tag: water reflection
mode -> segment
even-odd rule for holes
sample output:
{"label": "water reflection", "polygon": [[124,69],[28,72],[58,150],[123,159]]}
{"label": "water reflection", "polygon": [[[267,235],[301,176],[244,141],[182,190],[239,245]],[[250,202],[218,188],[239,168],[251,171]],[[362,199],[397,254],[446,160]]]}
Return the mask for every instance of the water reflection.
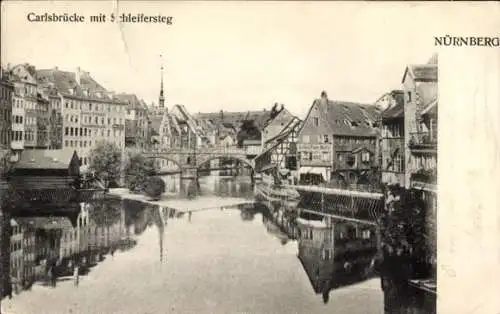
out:
{"label": "water reflection", "polygon": [[301,211],[301,209],[313,209],[302,202],[298,203],[300,207],[291,207],[292,202],[285,201],[267,200],[262,195],[258,195],[259,206],[267,208],[267,215],[263,215],[263,223],[270,232],[282,241],[283,246],[290,240],[297,239],[298,245],[298,258],[308,277],[313,290],[317,294],[321,294],[324,303],[328,303],[330,291],[362,282],[374,276],[374,263],[377,251],[377,240],[375,227],[346,222],[334,221],[328,217],[313,214]]}
{"label": "water reflection", "polygon": [[[55,286],[64,281],[73,280],[76,285],[102,263],[124,263],[123,259],[118,261],[115,255],[128,251],[132,254],[143,254],[138,245],[141,241],[149,245],[145,238],[150,230],[155,229],[154,259],[174,272],[184,270],[182,280],[196,280],[198,286],[220,284],[221,290],[239,277],[246,288],[239,293],[262,293],[257,290],[250,292],[251,286],[258,290],[262,282],[282,290],[301,289],[298,282],[294,288],[280,277],[269,277],[273,274],[292,274],[295,268],[307,276],[312,293],[321,295],[320,303],[329,303],[331,291],[361,282],[372,276],[372,261],[376,251],[376,242],[374,230],[360,226],[336,223],[322,217],[304,213],[286,202],[271,202],[255,195],[250,181],[210,180],[205,178],[199,182],[203,195],[211,194],[221,197],[254,197],[255,203],[216,209],[209,212],[180,211],[166,206],[147,204],[141,201],[109,197],[104,201],[83,207],[78,219],[78,225],[74,228],[62,217],[45,220],[35,217],[14,220],[19,227],[16,231],[29,239],[32,230],[33,265],[15,260],[28,258],[15,253],[19,246],[14,246],[11,251],[12,264],[11,274],[25,280]],[[195,276],[201,261],[218,261],[204,272],[203,280]],[[279,308],[267,308],[257,312],[290,313],[282,303]],[[271,237],[279,241],[277,248],[260,237],[264,227],[267,238]],[[28,239],[23,252],[30,252]],[[246,303],[234,294],[229,294],[242,303]],[[172,251],[167,263],[167,248]],[[294,308],[293,311],[306,312],[310,311]],[[22,276],[34,273],[31,279]],[[237,265],[230,264],[232,260],[239,261]],[[246,230],[247,234],[239,234],[240,230]],[[252,302],[245,306],[258,306]],[[17,241],[14,232],[12,241]],[[188,312],[193,308],[183,307]],[[249,307],[247,312],[256,312]],[[253,264],[260,266],[253,270]]]}

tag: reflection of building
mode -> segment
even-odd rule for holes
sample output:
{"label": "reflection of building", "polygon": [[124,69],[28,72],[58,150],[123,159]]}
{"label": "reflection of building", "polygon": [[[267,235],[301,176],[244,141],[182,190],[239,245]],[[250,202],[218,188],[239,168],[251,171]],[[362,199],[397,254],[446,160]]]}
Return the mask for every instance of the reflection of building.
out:
{"label": "reflection of building", "polygon": [[376,236],[373,227],[348,223],[334,222],[326,217],[322,220],[315,218],[302,216],[297,219],[297,223],[300,230],[299,247],[299,252],[298,256],[307,274],[316,293],[324,293],[340,285],[365,278],[369,273],[371,263],[376,253]]}
{"label": "reflection of building", "polygon": [[[352,170],[369,169],[377,164],[376,151],[376,142],[378,134],[376,123],[379,112],[378,107],[347,102],[333,101],[328,99],[326,92],[322,92],[320,99],[314,101],[307,115],[299,132],[298,150],[300,154],[300,174],[310,174],[318,176],[320,181],[330,181],[332,177],[332,172],[343,172]],[[355,183],[356,177],[348,183]]]}
{"label": "reflection of building", "polygon": [[334,230],[329,222],[324,221],[306,220],[299,218],[297,220],[300,232],[299,247],[298,256],[310,280],[314,290],[317,294],[326,290],[329,291],[330,283],[334,270],[334,247],[335,241]]}
{"label": "reflection of building", "polygon": [[20,288],[24,288],[34,281],[35,271],[35,228],[25,221],[25,218],[17,218],[11,220],[12,235],[11,236],[11,275]]}

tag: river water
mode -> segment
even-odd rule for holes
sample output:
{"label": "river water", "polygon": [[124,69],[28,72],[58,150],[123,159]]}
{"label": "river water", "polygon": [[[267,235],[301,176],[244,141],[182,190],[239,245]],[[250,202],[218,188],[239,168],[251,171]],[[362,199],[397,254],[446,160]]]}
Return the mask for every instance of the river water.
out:
{"label": "river water", "polygon": [[[321,292],[316,293],[312,282],[298,256],[298,241],[289,238],[275,225],[261,206],[252,205],[238,206],[229,206],[194,212],[190,214],[164,209],[132,205],[126,202],[118,206],[116,215],[110,215],[121,221],[120,238],[127,238],[129,243],[103,253],[102,260],[83,270],[77,285],[71,277],[61,274],[53,286],[38,281],[31,288],[3,301],[2,306],[5,313],[27,314],[32,313],[129,313],[133,314],[164,313],[326,313],[366,314],[383,312],[383,295],[379,279],[373,278],[344,285],[331,290],[325,300]],[[201,185],[202,193],[196,201],[223,199],[228,196],[253,199],[253,192],[248,181],[215,181],[204,178]],[[108,220],[95,216],[92,221],[98,224]]]}

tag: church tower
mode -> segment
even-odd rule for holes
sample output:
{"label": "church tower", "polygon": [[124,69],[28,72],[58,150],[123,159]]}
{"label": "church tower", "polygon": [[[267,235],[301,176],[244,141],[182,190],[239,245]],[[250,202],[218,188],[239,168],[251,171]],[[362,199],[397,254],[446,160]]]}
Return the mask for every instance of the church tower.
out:
{"label": "church tower", "polygon": [[[163,81],[163,61],[161,61],[161,82],[160,86],[159,103],[159,108],[165,108],[165,100],[164,96]],[[160,54],[160,58],[162,57]]]}

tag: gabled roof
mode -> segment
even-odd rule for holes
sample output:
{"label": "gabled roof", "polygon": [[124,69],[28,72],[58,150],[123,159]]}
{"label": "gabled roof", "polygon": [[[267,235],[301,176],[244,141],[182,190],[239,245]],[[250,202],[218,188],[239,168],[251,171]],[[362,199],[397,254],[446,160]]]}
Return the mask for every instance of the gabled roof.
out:
{"label": "gabled roof", "polygon": [[142,105],[141,102],[138,97],[134,94],[130,94],[120,93],[121,94],[116,94],[116,98],[121,101],[127,104],[127,109],[133,110],[142,109]]}
{"label": "gabled roof", "polygon": [[71,163],[77,151],[71,152],[66,152],[62,150],[39,150],[35,149],[33,150],[24,150],[21,155],[18,161],[14,166],[15,169],[69,169]]}
{"label": "gabled roof", "polygon": [[402,79],[402,83],[405,81],[407,73],[411,75],[415,81],[426,82],[438,82],[438,68],[436,64],[426,64],[424,65],[410,65],[406,68]]}
{"label": "gabled roof", "polygon": [[379,109],[372,105],[343,101],[333,101],[326,98],[323,98],[314,100],[313,104],[309,110],[308,117],[313,106],[318,106],[319,110],[325,117],[324,121],[328,123],[327,127],[332,135],[354,136],[376,136],[377,130],[373,126],[378,119],[380,115]]}
{"label": "gabled roof", "polygon": [[352,153],[356,153],[362,151],[367,151],[371,153],[373,153],[373,151],[364,145],[361,145],[357,147],[352,150]]}
{"label": "gabled roof", "polygon": [[[43,86],[53,84],[55,88],[61,93],[68,96],[82,97],[94,99],[111,100],[119,100],[114,96],[107,95],[108,91],[93,79],[88,72],[81,72],[80,77],[80,84],[77,84],[75,72],[64,71],[57,69],[47,69],[37,70],[37,82]],[[83,89],[88,90],[88,96],[84,96]]]}
{"label": "gabled roof", "polygon": [[387,119],[404,117],[404,92],[400,90],[395,90],[390,93],[390,94],[393,98],[395,100],[395,104],[389,107],[385,110],[383,111],[381,115],[382,119]]}

